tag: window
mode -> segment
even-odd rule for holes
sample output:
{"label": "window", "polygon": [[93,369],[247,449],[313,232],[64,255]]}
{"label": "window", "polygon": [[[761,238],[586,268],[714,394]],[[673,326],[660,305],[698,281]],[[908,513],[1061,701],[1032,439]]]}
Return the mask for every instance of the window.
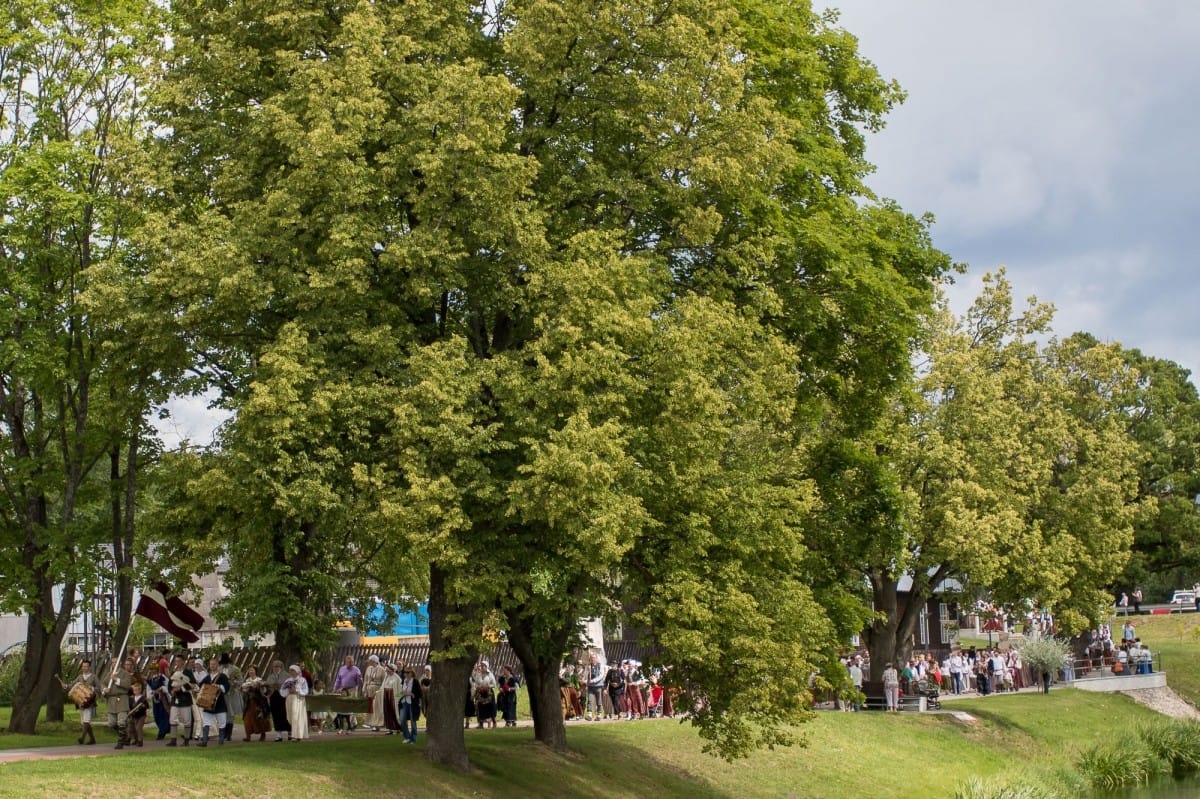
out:
{"label": "window", "polygon": [[941,643],[946,645],[951,644],[954,636],[957,631],[957,620],[953,614],[953,609],[951,605],[946,603],[939,603],[939,618],[941,633]]}
{"label": "window", "polygon": [[156,633],[142,639],[142,648],[145,650],[157,650],[173,648],[173,640],[169,633]]}

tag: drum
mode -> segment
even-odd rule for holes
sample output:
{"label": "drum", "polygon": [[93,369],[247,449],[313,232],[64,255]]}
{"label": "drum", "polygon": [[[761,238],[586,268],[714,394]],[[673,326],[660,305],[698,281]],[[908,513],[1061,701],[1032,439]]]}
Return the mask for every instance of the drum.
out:
{"label": "drum", "polygon": [[80,709],[93,707],[96,702],[96,694],[95,689],[84,683],[75,683],[68,692],[69,699]]}
{"label": "drum", "polygon": [[207,683],[201,686],[195,700],[197,705],[203,710],[207,710],[211,711],[216,705],[220,692],[218,685],[214,683]]}

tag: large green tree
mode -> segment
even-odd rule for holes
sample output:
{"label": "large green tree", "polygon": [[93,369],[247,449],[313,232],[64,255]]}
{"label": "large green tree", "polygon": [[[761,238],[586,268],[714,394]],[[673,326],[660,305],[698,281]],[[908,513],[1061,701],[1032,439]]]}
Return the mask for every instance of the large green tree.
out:
{"label": "large green tree", "polygon": [[[925,603],[948,577],[971,589],[987,590],[1000,603],[1023,607],[1028,600],[1053,610],[1064,630],[1079,629],[1104,606],[1104,589],[1128,559],[1135,508],[1134,452],[1120,416],[1120,396],[1133,379],[1115,347],[1073,340],[1045,343],[1053,310],[1032,300],[1023,310],[1015,310],[1009,280],[1002,274],[985,277],[982,293],[962,319],[943,310],[924,344],[925,364],[909,392],[899,395],[893,412],[857,444],[835,441],[820,449],[823,503],[812,538],[825,563],[866,580],[877,617],[867,631],[874,680],[879,680],[885,662],[906,659]],[[901,602],[900,584],[910,587]]]}
{"label": "large green tree", "polygon": [[[463,686],[485,622],[500,617],[530,679],[538,740],[565,746],[555,673],[583,618],[618,605],[633,606],[700,711],[694,717],[712,743],[727,755],[786,738],[784,723],[802,713],[811,669],[833,643],[834,630],[805,586],[799,529],[813,495],[804,479],[806,443],[827,416],[861,427],[909,370],[907,343],[947,261],[929,245],[926,226],[865,190],[862,128],[875,126],[900,93],[856,53],[854,40],[803,3],[631,0],[607,4],[514,0],[503,2],[324,3],[278,9],[266,3],[186,3],[175,6],[174,52],[161,97],[177,211],[162,224],[161,242],[172,263],[152,280],[237,418],[227,426],[216,468],[187,483],[192,494],[225,508],[213,525],[238,536],[230,574],[249,589],[257,576],[317,622],[332,603],[303,601],[291,590],[317,567],[320,580],[351,586],[362,568],[392,595],[428,590],[435,665],[429,756],[466,768],[460,713]],[[337,559],[292,558],[312,551],[350,553]]]}
{"label": "large green tree", "polygon": [[1188,371],[1177,364],[1128,349],[1122,354],[1128,366],[1137,372],[1137,383],[1122,398],[1129,431],[1138,446],[1139,497],[1143,499],[1135,525],[1134,552],[1117,589],[1129,591],[1141,585],[1147,602],[1167,600],[1172,589],[1200,582],[1200,511],[1196,499],[1200,494],[1200,397]]}
{"label": "large green tree", "polygon": [[98,557],[114,563],[125,618],[132,592],[125,545],[130,539],[140,448],[148,437],[144,417],[160,385],[160,365],[146,359],[153,346],[140,347],[112,295],[129,284],[138,260],[129,238],[138,221],[137,145],[145,130],[140,93],[141,77],[158,44],[155,8],[135,1],[103,5],[22,0],[0,10],[0,208],[0,512],[2,595],[5,609],[22,611],[28,618],[25,658],[16,690],[10,730],[31,733],[46,698],[62,698],[49,690],[59,666],[61,641],[76,610],[77,588],[94,584]]}

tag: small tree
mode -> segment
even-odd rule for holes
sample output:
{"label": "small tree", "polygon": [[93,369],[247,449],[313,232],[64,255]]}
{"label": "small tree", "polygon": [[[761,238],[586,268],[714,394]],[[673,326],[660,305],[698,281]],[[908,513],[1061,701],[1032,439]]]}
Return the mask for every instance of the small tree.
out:
{"label": "small tree", "polygon": [[1071,656],[1070,648],[1065,641],[1053,637],[1033,634],[1020,649],[1022,661],[1030,667],[1035,674],[1042,676],[1043,691],[1048,693],[1050,680],[1045,675],[1052,678],[1066,663]]}

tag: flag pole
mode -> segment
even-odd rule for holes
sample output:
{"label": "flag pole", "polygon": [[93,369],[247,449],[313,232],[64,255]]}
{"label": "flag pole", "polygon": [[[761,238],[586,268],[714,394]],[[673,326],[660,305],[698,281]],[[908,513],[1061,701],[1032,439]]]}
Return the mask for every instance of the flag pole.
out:
{"label": "flag pole", "polygon": [[110,665],[110,676],[106,692],[112,687],[115,677],[115,673],[120,664],[121,658],[123,655],[131,633],[133,624],[132,616],[128,621],[126,632],[120,648],[116,656],[117,663],[114,665]]}

